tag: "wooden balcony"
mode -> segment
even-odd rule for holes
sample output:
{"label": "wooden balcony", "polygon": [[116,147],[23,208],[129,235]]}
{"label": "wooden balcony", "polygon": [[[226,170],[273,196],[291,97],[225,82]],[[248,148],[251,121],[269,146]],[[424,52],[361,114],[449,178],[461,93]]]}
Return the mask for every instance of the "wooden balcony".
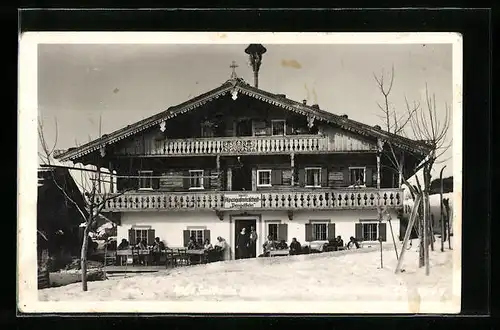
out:
{"label": "wooden balcony", "polygon": [[171,139],[159,141],[154,141],[137,146],[131,146],[121,151],[122,154],[131,155],[160,156],[193,156],[216,155],[246,155],[266,153],[271,154],[300,153],[311,153],[328,150],[328,138],[320,135],[296,135],[294,136],[263,136],[203,138],[175,139]]}
{"label": "wooden balcony", "polygon": [[398,188],[382,189],[366,188],[362,189],[329,189],[310,191],[302,190],[260,192],[256,191],[246,192],[221,192],[207,191],[174,193],[168,192],[129,192],[106,201],[105,211],[125,212],[134,211],[149,211],[218,210],[222,211],[231,210],[313,210],[374,209],[378,206],[393,208],[403,207],[403,190]]}

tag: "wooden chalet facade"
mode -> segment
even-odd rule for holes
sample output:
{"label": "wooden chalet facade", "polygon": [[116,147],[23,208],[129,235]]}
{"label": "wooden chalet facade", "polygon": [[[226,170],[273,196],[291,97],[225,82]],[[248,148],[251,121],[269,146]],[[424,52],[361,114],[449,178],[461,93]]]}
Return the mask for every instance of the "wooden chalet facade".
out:
{"label": "wooden chalet facade", "polygon": [[429,152],[428,146],[381,130],[320,109],[317,105],[309,105],[288,99],[285,95],[273,94],[252,86],[241,79],[234,76],[222,85],[204,94],[81,146],[67,150],[56,157],[62,161],[94,165],[109,169],[114,175],[112,187],[114,193],[124,193],[107,202],[105,211],[120,213],[121,222],[118,228],[118,242],[123,238],[135,241],[139,237],[150,240],[158,235],[168,246],[184,246],[192,234],[199,239],[209,238],[213,244],[218,236],[225,238],[230,245],[234,256],[235,235],[244,227],[255,226],[258,235],[257,254],[262,253],[262,245],[267,235],[290,242],[294,236],[300,242],[325,241],[340,234],[346,243],[351,235],[363,241],[376,241],[380,235],[383,239],[388,239],[384,223],[379,230],[376,207],[380,205],[388,208],[394,214],[393,231],[399,234],[399,223],[395,214],[403,205],[403,191],[400,187],[400,178],[389,167],[389,160],[380,155],[388,140],[405,162],[405,177],[413,176],[410,170]]}

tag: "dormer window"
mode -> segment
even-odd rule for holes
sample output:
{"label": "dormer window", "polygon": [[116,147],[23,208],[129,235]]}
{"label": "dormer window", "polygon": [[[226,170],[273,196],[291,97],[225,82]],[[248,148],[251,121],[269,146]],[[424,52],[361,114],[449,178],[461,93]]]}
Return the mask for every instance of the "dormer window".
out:
{"label": "dormer window", "polygon": [[272,120],[271,124],[272,126],[272,135],[275,136],[284,136],[285,134],[285,120]]}

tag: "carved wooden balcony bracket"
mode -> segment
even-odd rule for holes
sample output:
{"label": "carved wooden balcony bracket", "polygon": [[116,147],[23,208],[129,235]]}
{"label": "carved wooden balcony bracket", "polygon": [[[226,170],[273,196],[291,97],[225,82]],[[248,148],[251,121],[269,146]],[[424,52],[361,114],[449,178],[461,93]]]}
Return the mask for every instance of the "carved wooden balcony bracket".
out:
{"label": "carved wooden balcony bracket", "polygon": [[165,121],[161,121],[159,125],[160,126],[160,130],[162,133],[165,132],[166,128],[166,123]]}
{"label": "carved wooden balcony bracket", "polygon": [[238,80],[235,79],[231,80],[231,83],[233,87],[230,92],[232,96],[232,99],[235,100],[238,98],[238,90],[236,86],[237,82],[237,81]]}
{"label": "carved wooden balcony bracket", "polygon": [[104,144],[102,145],[101,145],[99,149],[100,155],[103,159],[105,157],[106,153],[106,145]]}
{"label": "carved wooden balcony bracket", "polygon": [[288,210],[287,213],[288,218],[291,222],[293,219],[293,215],[294,215],[292,210]]}
{"label": "carved wooden balcony bracket", "polygon": [[224,217],[224,212],[220,210],[215,210],[215,212],[220,221],[223,221]]}

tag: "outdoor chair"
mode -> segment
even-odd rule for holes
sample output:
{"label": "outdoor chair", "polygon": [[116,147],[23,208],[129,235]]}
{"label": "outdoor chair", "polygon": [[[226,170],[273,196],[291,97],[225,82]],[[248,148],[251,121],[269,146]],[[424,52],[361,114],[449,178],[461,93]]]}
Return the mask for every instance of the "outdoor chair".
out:
{"label": "outdoor chair", "polygon": [[166,249],[166,253],[165,251],[166,257],[166,268],[170,267],[168,266],[175,267],[177,266],[176,254],[173,249]]}
{"label": "outdoor chair", "polygon": [[187,249],[183,248],[185,249],[178,249],[178,254],[174,257],[176,257],[176,264],[180,266],[188,266],[190,263],[190,259],[188,254],[187,253]]}

